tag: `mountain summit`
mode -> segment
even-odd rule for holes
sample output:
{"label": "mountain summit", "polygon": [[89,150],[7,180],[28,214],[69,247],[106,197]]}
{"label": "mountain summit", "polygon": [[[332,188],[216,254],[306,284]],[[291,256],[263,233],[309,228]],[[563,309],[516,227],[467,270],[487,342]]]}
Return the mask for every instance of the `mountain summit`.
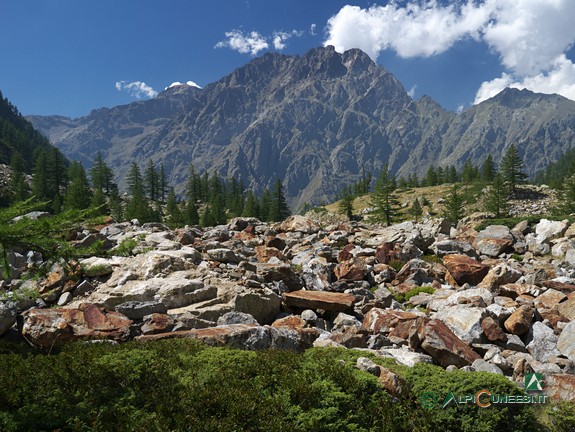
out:
{"label": "mountain summit", "polygon": [[183,191],[189,165],[193,164],[197,172],[208,171],[244,179],[245,184],[259,190],[272,185],[276,178],[283,179],[287,197],[294,208],[303,203],[332,199],[342,186],[357,180],[363,170],[375,173],[387,162],[391,171],[403,176],[416,172],[421,178],[430,164],[462,166],[467,159],[480,165],[489,153],[498,161],[505,149],[513,142],[525,158],[526,171],[531,174],[556,159],[567,149],[575,145],[575,103],[557,95],[545,95],[510,89],[460,114],[446,111],[428,96],[414,101],[395,77],[383,67],[376,65],[362,50],[354,49],[339,54],[330,46],[313,49],[302,56],[289,56],[272,53],[265,54],[203,89],[191,86],[177,86],[166,89],[155,98],[109,109],[98,109],[79,119],[31,116],[32,123],[69,157],[90,164],[98,150],[102,151],[108,164],[120,175],[120,184],[130,164],[134,160],[142,166],[150,159],[164,164],[166,172],[179,193]]}

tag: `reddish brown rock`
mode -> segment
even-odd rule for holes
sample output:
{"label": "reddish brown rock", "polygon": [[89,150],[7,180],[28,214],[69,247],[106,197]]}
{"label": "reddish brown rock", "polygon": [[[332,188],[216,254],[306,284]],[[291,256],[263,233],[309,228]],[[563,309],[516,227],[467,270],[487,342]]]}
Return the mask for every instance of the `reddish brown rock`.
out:
{"label": "reddish brown rock", "polygon": [[444,368],[450,365],[454,365],[460,367],[470,365],[476,360],[482,357],[460,339],[442,322],[436,319],[428,320],[420,320],[417,332],[417,337],[421,342],[420,347],[435,359]]}
{"label": "reddish brown rock", "polygon": [[568,300],[558,304],[558,311],[560,315],[572,321],[575,320],[575,297],[572,297],[568,299]]}
{"label": "reddish brown rock", "polygon": [[52,272],[47,276],[40,289],[40,293],[47,292],[61,285],[65,282],[66,278],[64,271],[62,269]]}
{"label": "reddish brown rock", "polygon": [[372,333],[386,333],[397,327],[402,323],[407,322],[411,325],[418,317],[418,315],[408,312],[397,310],[374,308],[366,313],[363,320],[362,325],[365,329]]}
{"label": "reddish brown rock", "polygon": [[364,260],[360,258],[354,258],[340,263],[335,267],[334,273],[338,280],[351,280],[358,281],[364,279],[368,272],[367,266]]}
{"label": "reddish brown rock", "polygon": [[337,260],[338,262],[339,263],[352,259],[354,256],[351,251],[357,247],[353,244],[347,244],[338,254]]}
{"label": "reddish brown rock", "polygon": [[573,284],[565,283],[551,280],[547,280],[542,283],[543,286],[549,288],[568,294],[572,292],[575,292],[575,285]]}
{"label": "reddish brown rock", "polygon": [[277,257],[280,261],[285,261],[285,257],[283,253],[279,250],[273,247],[261,246],[256,246],[255,249],[257,262],[266,263],[273,257]]}
{"label": "reddish brown rock", "polygon": [[385,242],[377,248],[375,255],[377,262],[383,264],[388,264],[392,261],[399,261],[400,259],[401,247],[393,242]]}
{"label": "reddish brown rock", "polygon": [[553,289],[548,289],[548,290],[536,298],[534,302],[535,306],[539,309],[551,309],[555,307],[562,301],[567,298],[565,294],[557,290]]}
{"label": "reddish brown rock", "polygon": [[392,395],[392,396],[399,397],[403,394],[406,387],[405,381],[397,374],[386,368],[379,365],[380,372],[378,378],[380,383],[386,391]]}
{"label": "reddish brown rock", "polygon": [[481,321],[481,326],[485,335],[489,341],[498,342],[507,342],[507,336],[501,328],[497,321],[490,317],[486,317]]}
{"label": "reddish brown rock", "polygon": [[298,330],[303,329],[306,325],[306,321],[299,316],[295,315],[291,315],[277,320],[273,322],[271,326],[277,328],[283,327]]}
{"label": "reddish brown rock", "polygon": [[354,326],[344,328],[342,331],[337,331],[330,334],[329,339],[335,342],[348,348],[366,348],[367,341],[369,336],[368,332],[362,328],[358,328]]}
{"label": "reddish brown rock", "polygon": [[480,283],[489,271],[489,266],[488,266],[465,255],[451,254],[443,257],[443,262],[449,273],[449,274],[455,281],[459,285],[466,283],[473,285],[476,285]]}
{"label": "reddish brown rock", "polygon": [[499,295],[509,297],[513,299],[517,299],[517,297],[526,294],[534,295],[539,293],[540,289],[536,285],[515,283],[510,283],[499,286]]}
{"label": "reddish brown rock", "polygon": [[570,401],[575,402],[575,375],[569,374],[555,374],[544,377],[544,393],[551,398],[557,400]]}
{"label": "reddish brown rock", "polygon": [[125,340],[129,337],[129,328],[132,322],[122,314],[116,312],[106,311],[93,304],[82,304],[76,309],[59,308],[55,309],[30,309],[21,314],[24,321],[22,331],[23,336],[30,342],[42,348],[49,348],[55,344],[81,339],[102,339]]}
{"label": "reddish brown rock", "polygon": [[157,334],[167,332],[173,328],[174,324],[174,318],[170,315],[158,313],[154,313],[149,315],[144,318],[144,323],[141,328],[141,332],[145,335],[152,334]]}
{"label": "reddish brown rock", "polygon": [[521,336],[529,331],[533,318],[534,312],[533,308],[527,305],[522,305],[505,321],[504,326],[510,333]]}
{"label": "reddish brown rock", "polygon": [[287,306],[306,309],[320,309],[332,311],[347,311],[352,309],[355,302],[355,296],[351,294],[319,291],[312,291],[301,290],[283,294],[284,300]]}

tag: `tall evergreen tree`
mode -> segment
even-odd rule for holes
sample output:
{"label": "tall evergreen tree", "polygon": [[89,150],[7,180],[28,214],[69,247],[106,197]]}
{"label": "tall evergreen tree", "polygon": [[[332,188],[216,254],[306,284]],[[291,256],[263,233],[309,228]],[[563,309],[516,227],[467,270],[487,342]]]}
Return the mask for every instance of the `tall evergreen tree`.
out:
{"label": "tall evergreen tree", "polygon": [[452,225],[456,226],[460,219],[462,219],[464,215],[464,200],[462,196],[458,185],[453,185],[449,193],[444,202],[444,207],[443,216],[448,219]]}
{"label": "tall evergreen tree", "polygon": [[24,168],[24,161],[19,152],[14,152],[11,159],[11,179],[10,184],[11,202],[25,201],[30,195],[28,183],[27,184]]}
{"label": "tall evergreen tree", "polygon": [[438,184],[437,174],[435,168],[433,164],[431,164],[428,169],[426,175],[423,180],[423,185],[428,187],[430,186],[434,186]]}
{"label": "tall evergreen tree", "polygon": [[187,203],[185,210],[184,218],[184,222],[188,225],[197,225],[200,223],[200,219],[197,207],[196,202],[190,199]]}
{"label": "tall evergreen tree", "polygon": [[371,205],[374,209],[371,215],[371,219],[377,222],[384,222],[389,226],[395,221],[399,214],[399,204],[398,197],[394,193],[396,187],[394,177],[389,175],[388,165],[386,164],[378,177],[373,191],[371,195]]}
{"label": "tall evergreen tree", "polygon": [[515,145],[512,143],[503,156],[501,162],[500,167],[504,180],[506,183],[511,194],[515,194],[517,190],[517,186],[525,181],[527,177],[525,173],[522,171],[523,167],[523,162]]}
{"label": "tall evergreen tree", "polygon": [[168,186],[165,171],[163,162],[162,164],[161,162],[160,166],[158,178],[158,198],[162,203],[166,202],[166,194],[168,191]]}
{"label": "tall evergreen tree", "polygon": [[144,193],[144,185],[142,176],[138,166],[134,161],[127,176],[127,180],[130,197],[125,210],[125,218],[128,220],[137,219],[141,222],[147,222],[151,221],[151,211]]}
{"label": "tall evergreen tree", "polygon": [[508,201],[509,192],[502,176],[500,172],[496,173],[485,197],[485,207],[487,211],[494,213],[497,218],[499,218],[507,215],[509,200]]}
{"label": "tall evergreen tree", "polygon": [[266,186],[263,191],[260,200],[260,220],[264,221],[268,221],[270,220],[269,215],[270,217],[271,201],[271,195],[269,190]]}
{"label": "tall evergreen tree", "polygon": [[260,213],[259,204],[257,198],[254,194],[252,190],[248,190],[245,204],[242,212],[242,216],[247,217],[260,217]]}
{"label": "tall evergreen tree", "polygon": [[98,151],[94,164],[90,170],[90,176],[92,183],[93,189],[103,191],[106,195],[110,195],[113,187],[115,187],[113,177],[113,173],[111,169],[105,162],[100,151]]}
{"label": "tall evergreen tree", "polygon": [[340,213],[344,214],[350,221],[353,217],[353,206],[354,198],[349,187],[344,187],[342,190],[338,209]]}
{"label": "tall evergreen tree", "polygon": [[421,217],[423,213],[423,209],[420,202],[418,198],[416,197],[411,206],[409,210],[409,212],[414,218],[417,223],[420,217]]}
{"label": "tall evergreen tree", "polygon": [[491,154],[489,154],[483,164],[481,168],[481,180],[485,182],[491,182],[494,180],[496,173],[494,164],[493,159]]}
{"label": "tall evergreen tree", "polygon": [[475,179],[475,173],[476,171],[470,160],[467,160],[465,163],[463,168],[461,177],[463,182],[468,184],[474,181]]}
{"label": "tall evergreen tree", "polygon": [[287,218],[291,214],[284,195],[282,181],[278,178],[275,183],[271,193],[271,198],[269,214],[269,221],[281,221]]}
{"label": "tall evergreen tree", "polygon": [[86,209],[90,206],[91,200],[91,192],[85,170],[81,163],[77,161],[73,161],[68,170],[68,177],[70,180],[63,202],[63,208],[66,210],[70,210],[74,209],[81,210]]}
{"label": "tall evergreen tree", "polygon": [[110,190],[109,200],[109,204],[110,212],[112,217],[115,221],[119,222],[124,220],[124,212],[121,199],[117,187],[113,186]]}
{"label": "tall evergreen tree", "polygon": [[48,201],[52,199],[51,191],[50,191],[48,183],[48,176],[47,155],[45,151],[41,151],[37,156],[34,164],[32,186],[32,193],[38,201]]}
{"label": "tall evergreen tree", "polygon": [[157,201],[159,197],[159,174],[156,169],[154,163],[152,159],[150,159],[147,167],[145,173],[145,190],[148,198],[152,201]]}

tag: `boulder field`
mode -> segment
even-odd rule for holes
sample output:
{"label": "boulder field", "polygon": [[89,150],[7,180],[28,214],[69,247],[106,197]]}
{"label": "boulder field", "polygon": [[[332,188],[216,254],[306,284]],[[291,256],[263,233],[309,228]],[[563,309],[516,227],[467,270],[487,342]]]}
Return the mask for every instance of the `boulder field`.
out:
{"label": "boulder field", "polygon": [[[74,237],[77,244],[89,244],[99,240],[111,249],[106,257],[91,257],[70,263],[54,263],[44,278],[0,281],[3,295],[0,305],[0,336],[7,340],[22,338],[45,351],[57,344],[75,340],[146,341],[167,338],[195,338],[209,345],[224,345],[244,349],[286,349],[300,351],[313,346],[363,349],[410,367],[419,362],[435,363],[449,370],[485,371],[500,374],[522,385],[526,373],[543,373],[547,395],[575,402],[575,226],[566,221],[542,221],[532,226],[522,222],[513,229],[492,224],[479,232],[464,220],[456,229],[440,218],[417,223],[405,222],[387,227],[351,222],[323,225],[311,218],[294,215],[283,222],[271,225],[252,218],[235,218],[226,225],[209,228],[188,227],[172,230],[161,224],[110,223],[95,230],[79,230]],[[18,276],[43,259],[33,252],[9,252],[12,274]]]}

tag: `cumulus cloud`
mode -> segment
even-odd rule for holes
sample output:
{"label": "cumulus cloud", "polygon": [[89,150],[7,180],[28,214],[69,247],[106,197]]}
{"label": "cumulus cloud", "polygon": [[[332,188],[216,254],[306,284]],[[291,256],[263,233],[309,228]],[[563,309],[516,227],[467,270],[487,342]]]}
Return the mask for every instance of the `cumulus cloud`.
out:
{"label": "cumulus cloud", "polygon": [[506,70],[502,76],[482,84],[477,94],[476,103],[508,85],[548,93],[558,93],[573,99],[574,72],[575,66],[564,54],[575,43],[575,28],[572,24],[572,18],[575,14],[575,0],[470,0],[445,4],[435,0],[410,0],[406,2],[392,1],[385,6],[375,6],[365,9],[355,6],[345,6],[334,16],[329,19],[327,26],[328,36],[324,45],[333,45],[339,53],[350,48],[361,48],[375,60],[383,50],[392,50],[402,57],[429,57],[445,52],[462,39],[472,39],[485,42],[500,58],[501,63]]}
{"label": "cumulus cloud", "polygon": [[255,31],[245,34],[241,31],[237,30],[233,30],[233,31],[225,33],[226,40],[218,42],[215,46],[217,48],[229,48],[244,54],[249,53],[252,55],[256,55],[263,50],[269,48],[269,44],[262,35]]}
{"label": "cumulus cloud", "polygon": [[413,99],[415,96],[415,92],[417,88],[417,84],[413,85],[411,89],[408,91],[408,95]]}
{"label": "cumulus cloud", "polygon": [[126,91],[132,96],[138,99],[147,98],[153,98],[157,96],[158,92],[144,82],[138,81],[129,82],[125,81],[117,81],[115,84],[115,88],[119,91]]}
{"label": "cumulus cloud", "polygon": [[279,31],[273,32],[272,36],[267,37],[255,31],[248,33],[244,33],[238,29],[225,33],[226,40],[218,42],[214,48],[229,48],[244,54],[249,53],[256,56],[261,51],[269,48],[271,43],[274,49],[280,51],[286,48],[286,41],[293,37],[301,37],[304,31],[293,30],[289,32]]}
{"label": "cumulus cloud", "polygon": [[314,23],[312,23],[310,27],[310,34],[315,36],[316,35],[316,31],[317,25]]}

